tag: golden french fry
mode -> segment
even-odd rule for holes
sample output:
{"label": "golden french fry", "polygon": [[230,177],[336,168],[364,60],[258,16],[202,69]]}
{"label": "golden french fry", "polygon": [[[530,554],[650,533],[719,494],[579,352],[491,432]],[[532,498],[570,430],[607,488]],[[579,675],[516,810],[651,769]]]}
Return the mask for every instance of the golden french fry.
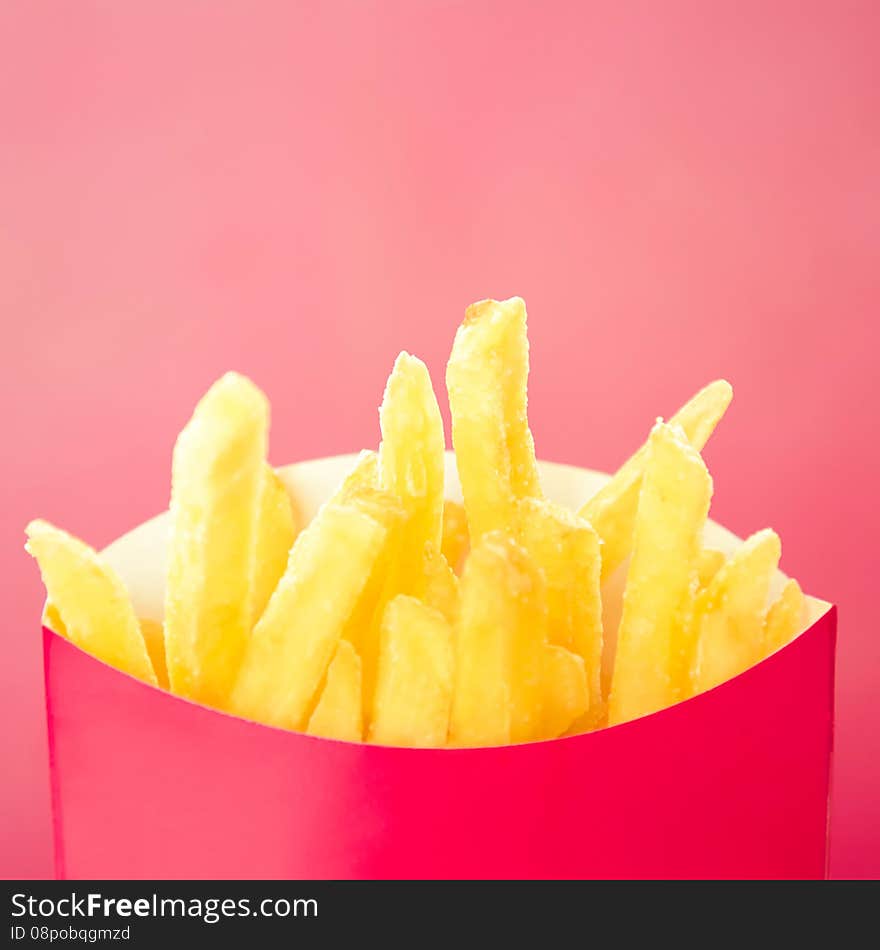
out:
{"label": "golden french fry", "polygon": [[[399,594],[421,596],[425,587],[424,552],[427,544],[437,551],[441,542],[445,466],[444,461],[445,441],[442,419],[427,368],[420,360],[404,352],[398,356],[388,380],[380,410],[382,438],[378,456],[378,477],[380,487],[400,500],[408,516],[401,528],[384,587],[386,603]],[[373,625],[374,653],[378,648],[380,614]]]}
{"label": "golden french fry", "polygon": [[371,450],[361,450],[354,466],[329,501],[336,503],[344,503],[353,495],[364,489],[378,489],[378,454]]}
{"label": "golden french fry", "polygon": [[445,500],[443,510],[441,552],[456,574],[460,574],[470,545],[466,514],[463,505],[453,501]]}
{"label": "golden french fry", "polygon": [[383,553],[389,533],[383,525],[354,505],[326,504],[296,539],[285,571],[250,638],[229,703],[231,712],[254,720],[291,729],[304,729],[321,683],[363,589]]}
{"label": "golden french fry", "polygon": [[171,526],[165,600],[165,640],[171,691],[206,704],[221,707],[226,704],[251,630],[252,594],[259,502],[267,447],[268,405],[265,396],[248,379],[228,372],[203,397],[175,444],[172,473]]}
{"label": "golden french fry", "polygon": [[581,730],[576,724],[583,722],[590,706],[590,697],[584,661],[580,656],[558,645],[548,645],[545,650],[545,684],[542,738],[555,738],[569,731],[573,733]]}
{"label": "golden french fry", "polygon": [[315,709],[308,721],[307,732],[313,735],[353,742],[361,741],[363,737],[361,682],[361,664],[359,656],[350,642],[341,639],[327,671],[326,681]]}
{"label": "golden french fry", "polygon": [[51,606],[47,618],[56,630],[82,649],[100,660],[153,685],[157,685],[157,679],[126,588],[114,570],[87,544],[43,520],[35,520],[28,524],[26,549],[37,561]]}
{"label": "golden french fry", "polygon": [[47,601],[45,605],[42,620],[42,625],[62,636],[67,637],[67,632],[60,614],[57,608],[51,602]]}
{"label": "golden french fry", "polygon": [[694,628],[697,634],[696,653],[691,679],[693,693],[703,692],[735,676],[754,664],[763,657],[764,626],[770,585],[779,561],[781,550],[779,538],[772,530],[766,529],[753,535],[735,552],[714,577],[709,586],[698,595],[694,613]]}
{"label": "golden french fry", "polygon": [[439,747],[445,745],[448,733],[453,684],[453,661],[452,630],[446,619],[437,611],[410,596],[400,594],[387,604],[382,621],[380,653],[369,733],[370,741],[378,744],[419,747]]}
{"label": "golden french fry", "polygon": [[[165,654],[164,629],[162,622],[146,618],[139,618],[139,625],[153,670],[156,676],[158,687],[168,690],[168,678]],[[64,623],[58,610],[53,604],[47,601],[42,619],[43,625],[60,635],[69,638]]]}
{"label": "golden french fry", "polygon": [[475,546],[468,558],[462,578],[461,611],[455,638],[455,681],[450,734],[451,744],[459,746],[502,745],[511,742],[521,742],[538,737],[543,723],[544,651],[547,641],[547,613],[542,572],[519,546],[507,535],[499,531],[486,533]]}
{"label": "golden french fry", "polygon": [[704,588],[708,586],[711,581],[723,565],[726,559],[724,554],[720,551],[714,549],[704,548],[699,551],[697,559],[697,572],[698,584],[700,588]]}
{"label": "golden french fry", "polygon": [[677,682],[688,605],[695,582],[695,563],[712,493],[712,480],[698,452],[690,446],[680,428],[659,422],[652,430],[634,529],[633,547],[624,594],[609,700],[609,723],[614,725],[658,710],[680,699]]}
{"label": "golden french fry", "polygon": [[343,636],[353,644],[361,659],[363,719],[367,722],[372,703],[380,645],[380,625],[386,604],[398,593],[396,579],[396,565],[399,558],[403,533],[406,528],[408,513],[398,497],[380,489],[354,486],[349,493],[348,503],[362,511],[383,526],[387,535],[382,550],[375,560],[354,608],[344,627]]}
{"label": "golden french fry", "polygon": [[478,302],[467,309],[465,319],[457,331],[446,373],[452,419],[453,440],[472,544],[490,530],[512,530],[515,522],[517,498],[541,496],[533,441],[527,419],[528,347],[525,306],[520,297],[501,302],[490,300]]}
{"label": "golden french fry", "polygon": [[298,529],[295,512],[290,495],[283,481],[271,466],[264,464],[257,519],[256,552],[252,599],[251,624],[255,623],[262,614],[277,583],[284,572],[289,554]]}
{"label": "golden french fry", "polygon": [[506,595],[514,601],[515,623],[507,632],[509,655],[510,700],[511,704],[510,730],[512,743],[539,738],[542,723],[544,688],[544,654],[548,639],[547,630],[548,623],[545,580],[541,569],[518,545],[509,539],[505,545],[505,556],[518,576],[518,583],[512,584]]}
{"label": "golden french fry", "polygon": [[[641,483],[646,463],[649,443],[645,443],[630,459],[626,461],[608,483],[583,505],[579,513],[593,525],[603,543],[603,563],[602,576],[604,580],[625,560],[631,549]],[[701,390],[672,417],[670,424],[683,428],[688,441],[697,451],[701,451],[731,402],[733,392],[729,383],[724,380],[716,380]]]}
{"label": "golden french fry", "polygon": [[603,643],[602,660],[600,681],[602,697],[605,701],[606,713],[605,725],[607,723],[607,702],[610,691],[614,659],[616,652],[617,636],[622,608],[622,597],[629,563],[625,562],[609,577],[601,583]]}
{"label": "golden french fry", "polygon": [[683,612],[681,648],[674,675],[675,687],[681,698],[688,698],[693,693],[692,670],[696,660],[696,653],[702,609],[706,599],[700,596],[711,583],[727,560],[723,552],[707,548],[701,548],[697,555],[696,568],[696,585]]}
{"label": "golden french fry", "polygon": [[767,614],[764,630],[764,651],[767,655],[788,644],[803,628],[806,603],[805,598],[798,582],[793,579],[788,579],[776,601],[771,604]]}
{"label": "golden french fry", "polygon": [[[429,542],[439,548],[441,542],[445,468],[445,439],[442,419],[428,370],[420,360],[402,351],[397,358],[387,383],[380,411],[381,441],[378,457],[378,474],[380,487],[401,499],[409,514],[402,540],[400,564],[411,568],[418,565],[425,543]],[[412,593],[406,570],[401,578],[401,592]]]}
{"label": "golden french fry", "polygon": [[169,685],[165,649],[164,628],[162,622],[146,618],[139,618],[139,625],[158,684],[163,689],[168,689]]}
{"label": "golden french fry", "polygon": [[687,605],[683,611],[681,653],[674,676],[677,689],[682,699],[692,695],[691,671],[695,661],[699,620],[698,616],[699,594],[707,587],[726,561],[726,557],[723,552],[708,548],[701,548],[697,555],[696,566],[696,586],[692,591]]}
{"label": "golden french fry", "polygon": [[465,566],[462,578],[461,614],[455,633],[454,687],[450,724],[450,744],[457,746],[496,746],[510,744],[510,692],[506,631],[515,624],[515,604],[505,596],[504,586],[509,568],[503,553],[496,550],[491,543],[481,541],[472,551]]}
{"label": "golden french fry", "polygon": [[520,540],[527,552],[543,571],[546,579],[546,596],[549,620],[548,633],[550,642],[566,648],[582,658],[586,672],[590,698],[589,713],[579,725],[582,731],[596,726],[604,718],[604,706],[600,682],[603,643],[602,606],[600,587],[601,559],[599,538],[589,523],[568,510],[544,500],[531,498],[520,501]]}
{"label": "golden french fry", "polygon": [[418,595],[427,605],[439,611],[451,625],[458,620],[460,609],[460,587],[458,578],[443,555],[430,542],[425,545],[422,582]]}

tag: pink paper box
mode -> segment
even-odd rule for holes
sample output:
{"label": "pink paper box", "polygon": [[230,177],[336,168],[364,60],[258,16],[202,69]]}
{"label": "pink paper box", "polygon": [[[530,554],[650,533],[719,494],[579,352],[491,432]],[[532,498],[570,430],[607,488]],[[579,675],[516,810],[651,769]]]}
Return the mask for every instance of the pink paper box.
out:
{"label": "pink paper box", "polygon": [[[75,878],[822,878],[826,873],[836,608],[810,598],[810,627],[795,641],[728,683],[662,712],[591,734],[504,748],[453,750],[411,750],[330,741],[248,722],[167,694],[110,668],[44,628],[45,669],[57,877]],[[167,517],[160,516],[117,541],[106,553],[129,587],[139,612],[155,618],[161,599]],[[327,495],[354,458],[344,457],[290,466],[283,474],[308,514]],[[541,463],[547,495],[573,507],[590,495],[606,476],[580,469]],[[728,531],[710,523],[706,541],[729,550],[738,543]],[[458,482],[450,462],[449,495],[455,498]]]}

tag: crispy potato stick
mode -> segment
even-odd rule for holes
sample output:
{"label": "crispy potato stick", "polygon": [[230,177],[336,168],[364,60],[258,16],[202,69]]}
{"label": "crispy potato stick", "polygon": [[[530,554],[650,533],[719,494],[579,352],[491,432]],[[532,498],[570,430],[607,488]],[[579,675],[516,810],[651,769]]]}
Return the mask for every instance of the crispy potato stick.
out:
{"label": "crispy potato stick", "polygon": [[764,632],[764,651],[767,655],[786,645],[800,632],[803,625],[805,612],[805,598],[798,582],[788,578],[779,597],[770,607],[766,618]]}
{"label": "crispy potato stick", "polygon": [[45,521],[35,520],[28,524],[26,549],[37,561],[52,608],[48,612],[50,622],[57,616],[62,629],[52,628],[64,635],[80,648],[102,661],[151,684],[157,685],[157,679],[126,588],[114,570],[88,545]]}
{"label": "crispy potato stick", "polygon": [[296,516],[290,495],[284,483],[272,467],[265,463],[263,473],[257,520],[255,571],[252,594],[251,624],[255,623],[262,614],[277,583],[284,572],[289,554],[298,529]]}
{"label": "crispy potato stick", "polygon": [[335,739],[354,742],[361,741],[363,737],[363,727],[361,685],[361,664],[359,656],[350,642],[341,639],[328,669],[325,683],[317,705],[308,722],[307,730],[309,734]]}
{"label": "crispy potato stick", "polygon": [[441,552],[456,574],[460,574],[470,545],[466,514],[463,505],[446,499],[443,510]]}
{"label": "crispy potato stick", "polygon": [[[624,561],[631,549],[640,489],[648,452],[647,442],[623,465],[606,485],[600,489],[578,512],[593,525],[603,543],[603,561],[602,576],[604,580]],[[688,441],[697,451],[701,451],[731,402],[733,393],[730,384],[724,380],[716,380],[700,391],[671,418],[670,424],[680,426],[684,431]]]}
{"label": "crispy potato stick", "polygon": [[697,570],[698,582],[700,589],[708,586],[711,581],[723,565],[726,559],[724,554],[720,551],[712,549],[704,548],[699,551],[697,559]]}
{"label": "crispy potato stick", "polygon": [[362,450],[359,454],[355,465],[351,471],[345,478],[330,501],[334,503],[343,503],[363,489],[375,489],[379,488],[378,479],[378,454],[371,450]]}
{"label": "crispy potato stick", "polygon": [[460,612],[460,590],[459,580],[443,555],[430,542],[425,545],[422,584],[418,596],[429,606],[439,611],[451,625],[456,623]]}
{"label": "crispy potato stick", "polygon": [[629,565],[627,560],[601,584],[603,641],[602,663],[600,681],[607,712],[607,700],[609,696],[622,606],[622,597]]}
{"label": "crispy potato stick", "polygon": [[58,610],[51,602],[47,601],[44,610],[42,620],[42,625],[62,636],[67,637],[67,632]]}
{"label": "crispy potato stick", "polygon": [[779,563],[781,548],[778,536],[772,530],[766,529],[751,536],[730,558],[715,576],[709,586],[698,595],[695,609],[696,659],[691,676],[693,693],[703,692],[737,675],[760,660],[763,655],[764,627],[770,583]]}
{"label": "crispy potato stick", "polygon": [[380,654],[369,735],[370,741],[378,744],[417,747],[440,747],[446,744],[453,687],[453,651],[451,626],[440,613],[412,597],[400,594],[387,604],[382,621]]}
{"label": "crispy potato stick", "polygon": [[696,579],[695,564],[712,492],[712,480],[698,452],[688,444],[681,429],[659,422],[652,431],[634,529],[633,549],[626,582],[613,671],[609,705],[609,724],[621,723],[655,711],[677,701],[676,673],[683,644],[685,615]]}
{"label": "crispy potato stick", "polygon": [[342,632],[383,550],[389,534],[383,524],[353,505],[326,504],[296,539],[285,571],[248,642],[241,669],[231,696],[230,711],[247,718],[291,729],[304,729],[316,699],[318,690],[342,636]]}
{"label": "crispy potato stick", "polygon": [[268,407],[266,398],[249,380],[228,372],[203,397],[175,444],[172,472],[171,525],[165,599],[165,640],[171,691],[209,705],[225,707],[251,628],[252,596],[259,502],[267,447]]}
{"label": "crispy potato stick", "polygon": [[404,352],[398,356],[388,380],[379,414],[382,436],[378,457],[378,475],[380,487],[400,499],[407,513],[406,523],[401,530],[398,546],[387,579],[387,600],[401,593],[418,596],[423,588],[423,553],[427,543],[439,550],[442,533],[445,440],[442,420],[427,368],[421,361]]}
{"label": "crispy potato stick", "polygon": [[461,612],[455,638],[455,681],[450,742],[458,746],[488,746],[525,741],[538,737],[543,723],[544,651],[547,640],[547,618],[543,573],[510,537],[499,531],[485,534],[470,553],[462,578]]}
{"label": "crispy potato stick", "polygon": [[580,725],[583,730],[596,726],[605,714],[600,682],[603,643],[602,610],[600,587],[601,558],[599,537],[588,522],[568,510],[544,500],[524,498],[520,503],[520,540],[527,552],[542,569],[546,579],[549,622],[548,634],[550,642],[566,648],[582,658],[588,679],[591,702],[590,713]]}
{"label": "crispy potato stick", "polygon": [[403,560],[416,564],[426,541],[439,548],[442,535],[442,519],[444,495],[445,441],[442,418],[428,370],[419,359],[402,351],[397,358],[388,380],[379,412],[382,436],[378,456],[379,486],[400,498],[410,514],[404,536]]}
{"label": "crispy potato stick", "polygon": [[512,530],[516,513],[516,498],[541,496],[533,443],[527,420],[528,347],[525,306],[520,297],[501,302],[486,299],[467,308],[465,319],[457,331],[446,373],[452,419],[453,440],[472,544],[492,529]]}
{"label": "crispy potato stick", "polygon": [[674,684],[681,698],[686,698],[693,694],[692,670],[696,661],[696,647],[701,619],[700,612],[706,599],[699,597],[710,584],[726,561],[726,557],[721,551],[705,548],[701,548],[697,555],[696,568],[697,580],[683,612],[681,650],[674,672]]}
{"label": "crispy potato stick", "polygon": [[510,720],[511,742],[521,742],[537,738],[541,733],[545,685],[544,678],[544,654],[548,639],[547,631],[548,623],[545,579],[539,566],[515,543],[508,540],[505,555],[517,577],[517,582],[512,584],[506,595],[514,601],[515,624],[507,632],[509,663],[511,714]]}
{"label": "crispy potato stick", "polygon": [[506,634],[516,623],[516,606],[512,597],[507,597],[505,587],[511,574],[522,583],[507,558],[504,541],[490,534],[473,549],[466,563],[461,582],[461,612],[454,639],[455,647],[454,686],[450,726],[450,744],[457,746],[497,746],[510,743],[510,688]]}
{"label": "crispy potato stick", "polygon": [[589,688],[583,658],[558,645],[548,645],[545,650],[545,687],[542,738],[555,738],[569,731],[582,731],[573,725],[583,721],[590,706]]}
{"label": "crispy potato stick", "polygon": [[165,649],[164,628],[162,622],[146,618],[139,618],[139,624],[141,633],[145,642],[150,660],[160,687],[167,690],[169,686]]}
{"label": "crispy potato stick", "polygon": [[384,527],[387,536],[382,550],[375,560],[353,611],[345,624],[342,636],[353,644],[361,659],[362,669],[362,701],[364,721],[367,725],[371,708],[378,662],[381,620],[385,606],[396,593],[396,563],[399,557],[402,536],[406,526],[408,513],[403,504],[395,495],[380,489],[354,486],[350,491],[348,503],[367,514]]}

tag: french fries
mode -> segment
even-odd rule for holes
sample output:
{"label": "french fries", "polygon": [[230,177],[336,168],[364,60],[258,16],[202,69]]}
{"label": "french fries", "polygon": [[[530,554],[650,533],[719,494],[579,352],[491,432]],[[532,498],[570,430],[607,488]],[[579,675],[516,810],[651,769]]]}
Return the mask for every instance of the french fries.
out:
{"label": "french fries", "polygon": [[314,735],[354,742],[363,739],[363,725],[361,683],[361,661],[350,641],[340,640],[327,672],[326,681],[315,709],[308,721],[307,732]]}
{"label": "french fries", "polygon": [[503,595],[509,579],[522,583],[508,562],[503,537],[493,544],[491,535],[476,546],[469,557],[462,578],[460,621],[455,636],[454,688],[450,724],[450,744],[459,746],[504,745],[511,741],[510,686],[506,636],[516,623],[514,600]]}
{"label": "french fries", "polygon": [[167,690],[169,686],[169,682],[165,649],[164,628],[162,622],[147,618],[140,618],[139,623],[141,633],[144,640],[151,663],[156,676],[158,686]]}
{"label": "french fries", "polygon": [[442,419],[427,369],[421,361],[404,352],[398,356],[389,378],[380,410],[381,440],[378,457],[379,486],[399,498],[407,510],[408,515],[397,562],[400,592],[411,594],[418,584],[419,558],[427,542],[439,549],[442,537],[442,521],[444,497],[445,441]]}
{"label": "french fries", "polygon": [[[593,525],[603,543],[603,561],[602,576],[604,580],[624,561],[631,549],[641,484],[649,449],[649,442],[626,461],[608,483],[583,505],[579,514]],[[701,390],[672,417],[670,424],[681,427],[690,443],[698,452],[702,450],[732,400],[732,387],[724,380],[716,380]]]}
{"label": "french fries", "polygon": [[380,411],[381,441],[375,467],[375,478],[380,490],[371,494],[361,486],[373,476],[372,458],[362,456],[357,469],[346,481],[348,491],[353,499],[385,506],[384,519],[394,516],[395,524],[389,525],[390,539],[384,559],[378,566],[360,604],[345,633],[356,646],[362,660],[362,698],[365,717],[372,708],[380,648],[380,628],[387,604],[399,594],[426,595],[429,583],[432,595],[440,599],[447,610],[454,610],[455,592],[441,574],[442,565],[431,562],[433,573],[429,575],[425,551],[440,549],[444,492],[445,444],[442,420],[427,368],[421,361],[404,352],[398,356],[388,381]]}
{"label": "french fries", "polygon": [[[571,728],[573,723],[582,722],[590,707],[590,695],[584,662],[581,657],[563,647],[551,644],[545,648],[545,683],[542,734],[542,738],[556,738]],[[573,731],[584,731],[577,728]]]}
{"label": "french fries", "polygon": [[764,654],[764,624],[771,581],[779,563],[781,548],[778,536],[772,530],[766,529],[751,536],[720,569],[709,585],[697,598],[694,621],[697,638],[696,660],[691,673],[692,693],[703,692],[738,674],[761,659]]}
{"label": "french fries", "polygon": [[228,708],[240,716],[291,729],[304,729],[317,699],[317,692],[340,641],[346,621],[350,617],[388,537],[388,530],[377,520],[353,505],[326,505],[295,541],[286,570],[249,639]]}
{"label": "french fries", "polygon": [[717,550],[704,548],[699,551],[696,565],[698,584],[700,588],[705,588],[711,581],[723,565],[725,561],[725,557],[723,553]]}
{"label": "french fries", "polygon": [[547,622],[544,582],[540,569],[510,537],[502,532],[489,532],[476,544],[467,561],[462,579],[461,612],[455,635],[456,650],[455,679],[450,734],[451,743],[457,746],[498,745],[538,738],[543,714],[544,682],[543,670]]}
{"label": "french fries", "polygon": [[47,619],[51,623],[56,616],[60,621],[55,628],[82,649],[103,661],[137,678],[156,685],[157,679],[127,591],[119,577],[91,547],[45,521],[35,520],[28,525],[26,550],[36,559],[52,606]]}
{"label": "french fries", "polygon": [[[44,607],[42,622],[43,626],[63,636],[67,637],[66,629],[58,610],[51,601],[47,601]],[[27,551],[29,549],[26,544]]]}
{"label": "french fries", "polygon": [[381,628],[381,645],[370,727],[370,741],[380,744],[419,747],[439,747],[447,744],[453,684],[453,657],[452,630],[447,620],[437,611],[410,596],[398,595],[385,608]]}
{"label": "french fries", "polygon": [[470,546],[467,518],[463,505],[457,502],[446,500],[443,507],[441,552],[444,557],[456,574],[460,574]]}
{"label": "french fries", "polygon": [[250,634],[258,515],[267,446],[268,404],[263,394],[247,379],[230,372],[216,382],[202,399],[178,439],[173,455],[171,511],[172,529],[167,568],[164,624],[169,681],[174,692],[208,705],[223,706],[227,701]]}
{"label": "french fries", "polygon": [[258,620],[286,566],[289,553],[297,532],[297,520],[291,498],[284,483],[272,467],[265,463],[257,513],[256,548],[252,594],[251,625]]}
{"label": "french fries", "polygon": [[510,727],[511,743],[523,742],[544,737],[541,731],[546,695],[545,657],[548,640],[547,636],[548,618],[546,600],[546,584],[540,567],[516,544],[507,543],[505,556],[510,566],[518,576],[518,581],[509,592],[515,612],[515,623],[506,633],[510,684]]}
{"label": "french fries", "polygon": [[487,300],[470,306],[456,335],[446,374],[452,420],[452,433],[471,541],[475,543],[489,530],[510,530],[515,524],[517,498],[541,496],[533,440],[527,420],[527,380],[529,368],[525,304],[519,297],[502,302]]}
{"label": "french fries", "polygon": [[349,495],[349,503],[372,517],[386,530],[386,541],[371,568],[355,607],[343,630],[343,637],[351,641],[362,660],[361,689],[364,721],[366,721],[372,705],[379,651],[380,625],[385,606],[397,593],[399,575],[397,566],[401,551],[403,534],[407,526],[408,513],[402,502],[394,495],[384,490],[353,486]]}
{"label": "french fries", "polygon": [[520,502],[520,539],[526,551],[543,570],[546,582],[550,642],[566,648],[582,658],[584,670],[589,671],[590,714],[581,724],[585,729],[600,723],[604,715],[604,706],[600,682],[603,642],[601,593],[600,588],[601,556],[598,536],[589,523],[567,510],[544,500],[528,498]]}
{"label": "french fries", "polygon": [[458,619],[460,611],[460,589],[459,580],[442,553],[438,552],[429,541],[423,553],[423,572],[419,589],[419,595],[426,604],[440,612],[450,624],[454,624]]}
{"label": "french fries", "polygon": [[764,627],[764,653],[769,654],[788,644],[802,628],[805,610],[805,598],[798,582],[794,579],[788,579],[785,584],[778,598],[769,608]]}
{"label": "french fries", "polygon": [[573,735],[645,716],[735,676],[798,636],[808,614],[799,583],[789,579],[768,608],[769,591],[778,589],[779,538],[770,530],[758,532],[731,554],[704,546],[704,531],[714,484],[699,453],[732,401],[730,384],[718,379],[698,392],[667,424],[658,420],[647,441],[577,513],[543,497],[527,414],[528,346],[525,303],[513,298],[471,305],[455,337],[446,374],[462,503],[445,498],[443,423],[428,368],[403,351],[394,363],[381,403],[379,451],[365,450],[308,524],[267,456],[269,409],[255,384],[232,372],[218,380],[200,401],[174,447],[164,617],[158,603],[139,619],[123,582],[94,549],[41,520],[27,526],[27,550],[36,558],[47,589],[44,624],[96,657],[152,685],[252,720],[325,738],[427,748],[497,746]]}
{"label": "french fries", "polygon": [[697,451],[690,446],[681,428],[659,422],[651,433],[634,529],[633,549],[627,577],[615,655],[609,703],[609,723],[613,725],[659,710],[681,698],[678,684],[688,601],[695,585],[695,563],[712,493],[712,481]]}
{"label": "french fries", "polygon": [[330,500],[334,502],[344,502],[366,489],[378,489],[378,453],[370,450],[364,450],[359,453],[356,463],[353,468],[345,478]]}

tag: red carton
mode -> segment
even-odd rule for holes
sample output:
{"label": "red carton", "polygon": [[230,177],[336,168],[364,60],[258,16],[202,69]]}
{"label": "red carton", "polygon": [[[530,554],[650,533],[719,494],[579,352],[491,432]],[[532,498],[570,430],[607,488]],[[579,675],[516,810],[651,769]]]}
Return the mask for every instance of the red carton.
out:
{"label": "red carton", "polygon": [[[826,875],[836,609],[809,598],[809,627],[797,639],[740,676],[706,693],[636,721],[585,735],[495,749],[415,750],[338,742],[264,726],[194,704],[142,683],[96,660],[47,629],[43,634],[57,877],[72,878],[820,878]],[[168,517],[162,514],[114,543],[105,554],[126,581],[141,616],[160,616]],[[291,465],[282,473],[308,515],[352,466],[354,456]],[[542,462],[543,483],[550,498],[574,508],[599,487],[607,475]],[[709,523],[706,543],[729,551],[740,542],[722,527]],[[448,492],[454,498],[458,480],[450,458]]]}

